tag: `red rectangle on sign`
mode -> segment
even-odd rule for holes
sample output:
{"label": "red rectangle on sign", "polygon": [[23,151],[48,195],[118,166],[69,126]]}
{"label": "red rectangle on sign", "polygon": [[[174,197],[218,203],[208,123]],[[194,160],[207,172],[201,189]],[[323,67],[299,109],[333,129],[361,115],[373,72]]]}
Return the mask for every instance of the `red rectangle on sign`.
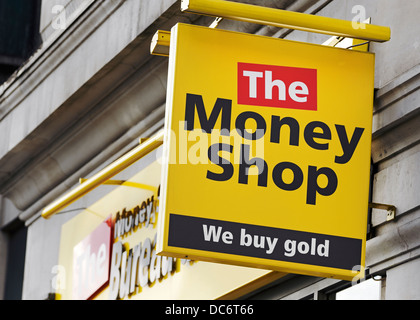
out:
{"label": "red rectangle on sign", "polygon": [[238,104],[284,108],[308,110],[317,111],[317,69],[312,69],[266,65],[243,63],[238,63]]}
{"label": "red rectangle on sign", "polygon": [[89,235],[74,247],[73,252],[73,300],[84,300],[88,299],[109,282],[110,260],[110,252],[112,237],[112,220],[111,217],[104,221]]}

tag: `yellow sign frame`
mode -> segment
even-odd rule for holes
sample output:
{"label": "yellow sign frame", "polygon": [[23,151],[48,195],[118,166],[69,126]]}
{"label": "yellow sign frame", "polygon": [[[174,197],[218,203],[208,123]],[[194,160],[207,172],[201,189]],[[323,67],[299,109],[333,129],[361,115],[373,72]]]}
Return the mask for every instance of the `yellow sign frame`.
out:
{"label": "yellow sign frame", "polygon": [[[364,274],[370,166],[374,73],[374,58],[373,54],[182,24],[177,24],[171,31],[164,155],[162,178],[161,203],[162,215],[158,226],[159,254],[289,272],[351,280]],[[294,91],[289,87],[289,94],[299,102],[316,88],[317,102],[311,109],[237,104],[239,81],[239,63],[254,64],[273,69],[280,68],[311,70],[317,70],[316,86],[307,90],[295,84]],[[246,159],[243,148],[239,153],[233,142],[239,135],[240,143],[249,146],[248,160],[258,158],[265,159],[269,174],[265,185],[259,181],[262,169],[246,169],[246,182],[238,183],[238,158]],[[220,178],[231,167],[215,163],[209,154],[217,154],[216,159],[230,163],[234,172],[229,180],[217,181],[206,178],[209,172]],[[266,254],[255,254],[245,250],[248,236],[259,236],[259,243],[254,241],[254,247],[261,246],[264,236]],[[278,121],[284,118],[289,119],[290,134],[286,129],[270,140],[270,121],[279,130],[288,126]],[[284,248],[283,257],[271,258],[266,255],[273,248]],[[249,77],[249,86],[258,82],[262,73],[254,70]],[[232,130],[228,135],[220,134],[220,129],[239,127],[245,131],[241,134]],[[265,122],[264,139],[256,133],[262,118]],[[262,141],[264,154],[258,157],[258,144]],[[293,143],[291,131],[301,128]],[[213,149],[207,147],[218,141],[219,148]],[[224,113],[228,108],[231,113],[223,119]],[[197,244],[207,237],[205,246]],[[322,260],[334,256],[331,263]],[[296,258],[285,259],[286,253],[292,256]],[[268,81],[273,87],[275,78]],[[348,208],[342,203],[353,203]]]}

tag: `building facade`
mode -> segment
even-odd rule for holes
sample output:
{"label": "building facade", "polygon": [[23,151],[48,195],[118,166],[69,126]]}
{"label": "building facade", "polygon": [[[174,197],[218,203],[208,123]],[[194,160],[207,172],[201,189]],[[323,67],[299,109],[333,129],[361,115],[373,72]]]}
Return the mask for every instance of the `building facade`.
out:
{"label": "building facade", "polygon": [[[98,188],[50,219],[44,220],[40,215],[44,207],[79,184],[79,178],[90,177],[138,145],[139,139],[154,136],[164,125],[168,64],[168,58],[150,54],[150,43],[157,30],[169,30],[178,22],[210,27],[215,18],[184,13],[180,9],[181,1],[169,0],[146,1],[128,0],[43,0],[40,5],[39,30],[42,45],[0,87],[0,258],[0,299],[47,299],[55,297],[60,288],[63,228],[111,191],[108,186]],[[384,299],[420,299],[419,251],[420,211],[420,165],[420,107],[419,100],[420,42],[418,14],[420,10],[420,2],[413,0],[279,0],[247,1],[240,2],[354,21],[364,21],[371,17],[371,23],[391,27],[391,41],[383,43],[370,43],[369,48],[376,56],[370,202],[396,206],[396,217],[388,222],[386,210],[372,209],[369,213],[366,259],[367,279],[359,284],[326,278],[258,271],[247,271],[234,283],[224,286],[231,271],[223,271],[215,286],[224,288],[201,298],[206,299],[224,298],[261,299],[333,299],[344,297],[347,288],[355,290],[369,284],[377,291],[369,298]],[[330,36],[223,19],[216,28],[316,44],[324,44]],[[205,265],[197,267],[196,276],[219,271]],[[125,174],[127,179],[147,165],[141,164]],[[191,282],[173,281],[174,285],[189,287]],[[172,298],[195,298],[174,294]],[[172,275],[173,280],[184,271]]]}

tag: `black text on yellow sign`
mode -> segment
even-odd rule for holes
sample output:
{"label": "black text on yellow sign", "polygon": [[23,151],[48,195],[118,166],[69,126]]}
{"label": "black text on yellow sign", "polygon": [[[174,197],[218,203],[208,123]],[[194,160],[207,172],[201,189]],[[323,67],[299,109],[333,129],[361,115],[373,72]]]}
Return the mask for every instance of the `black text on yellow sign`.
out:
{"label": "black text on yellow sign", "polygon": [[[255,112],[246,111],[239,114],[235,121],[231,118],[232,100],[218,98],[210,113],[208,119],[207,117],[202,95],[187,94],[185,112],[185,130],[190,131],[195,129],[195,115],[198,115],[199,123],[202,130],[210,135],[215,127],[217,119],[221,117],[221,123],[220,132],[227,135],[231,134],[231,122],[235,123],[235,129],[239,135],[248,140],[262,139],[266,134],[270,136],[269,143],[280,144],[280,130],[289,130],[289,140],[281,143],[287,143],[292,146],[299,147],[301,126],[296,118],[273,115],[269,127],[261,115]],[[227,160],[218,155],[222,151],[231,153],[240,151],[240,159],[238,183],[248,184],[248,169],[252,166],[258,166],[258,186],[267,187],[269,167],[264,158],[250,158],[250,150],[249,145],[242,144],[239,150],[234,150],[234,146],[224,143],[218,143],[210,146],[208,152],[209,160],[222,168],[222,172],[218,173],[208,170],[205,178],[217,181],[225,181],[231,179],[234,173],[234,166]],[[307,169],[307,188],[306,204],[316,205],[316,195],[330,196],[335,192],[338,186],[338,178],[333,169],[326,167],[319,168],[310,164]],[[276,164],[272,170],[271,176],[274,183],[278,188],[288,191],[293,191],[298,189],[302,186],[304,178],[304,171],[296,163],[284,161]],[[343,154],[334,156],[334,163],[345,164],[350,161],[365,130],[364,128],[356,127],[350,136],[345,126],[336,124],[335,128]],[[329,142],[332,138],[331,128],[325,123],[321,121],[312,121],[302,130],[305,143],[315,150],[325,151],[329,149]],[[290,170],[293,174],[292,182],[284,182],[283,177],[284,170]],[[256,123],[256,130],[251,133],[244,126],[250,119]],[[321,187],[318,183],[318,178],[322,175],[326,177],[327,183],[325,187]]]}

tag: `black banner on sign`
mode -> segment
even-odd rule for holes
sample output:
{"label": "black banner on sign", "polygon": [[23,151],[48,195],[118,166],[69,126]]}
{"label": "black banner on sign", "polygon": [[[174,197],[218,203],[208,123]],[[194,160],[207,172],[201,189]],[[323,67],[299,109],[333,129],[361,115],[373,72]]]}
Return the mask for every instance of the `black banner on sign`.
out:
{"label": "black banner on sign", "polygon": [[239,255],[281,261],[350,270],[361,263],[362,240],[321,234],[298,231],[261,226],[187,216],[175,214],[170,215],[168,246]]}

